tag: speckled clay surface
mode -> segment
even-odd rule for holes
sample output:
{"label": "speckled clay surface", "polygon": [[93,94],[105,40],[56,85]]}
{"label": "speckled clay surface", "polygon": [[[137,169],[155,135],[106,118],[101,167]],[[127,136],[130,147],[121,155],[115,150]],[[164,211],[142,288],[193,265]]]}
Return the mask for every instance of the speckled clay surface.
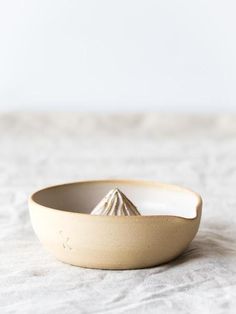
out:
{"label": "speckled clay surface", "polygon": [[[50,251],[60,260],[67,263],[83,267],[107,269],[129,269],[149,267],[167,262],[178,256],[188,245],[194,237],[198,229],[200,221],[202,204],[201,199],[196,193],[173,185],[168,185],[155,182],[133,180],[103,180],[72,183],[48,188],[35,193],[29,200],[30,213],[33,227],[38,237],[45,247]],[[140,210],[148,204],[166,203],[166,207],[171,206],[176,206],[176,212],[182,208],[194,214],[192,218],[168,215],[156,215],[130,216],[96,216],[88,214],[101,197],[114,186],[120,188],[130,199],[134,200]]]}

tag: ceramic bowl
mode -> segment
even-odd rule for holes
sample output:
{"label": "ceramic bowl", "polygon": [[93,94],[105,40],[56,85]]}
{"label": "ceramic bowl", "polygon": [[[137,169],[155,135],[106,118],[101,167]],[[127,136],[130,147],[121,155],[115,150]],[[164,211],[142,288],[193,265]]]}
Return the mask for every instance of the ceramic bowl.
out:
{"label": "ceramic bowl", "polygon": [[[169,261],[175,258],[183,252],[195,236],[198,230],[201,216],[202,203],[200,195],[187,189],[172,185],[163,184],[151,181],[131,180],[95,180],[77,182],[49,187],[36,192],[29,199],[29,207],[32,224],[36,234],[44,246],[58,259],[66,263],[78,266],[103,269],[131,269],[155,266]],[[138,208],[143,216],[97,216],[89,214],[93,208],[103,197],[107,192],[115,187],[119,188]]]}

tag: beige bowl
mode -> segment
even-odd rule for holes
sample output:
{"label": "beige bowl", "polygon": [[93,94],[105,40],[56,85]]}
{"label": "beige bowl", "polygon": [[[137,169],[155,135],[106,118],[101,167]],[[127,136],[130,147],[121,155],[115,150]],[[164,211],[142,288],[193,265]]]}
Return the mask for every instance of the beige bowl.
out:
{"label": "beige bowl", "polygon": [[[202,204],[201,197],[192,191],[172,185],[163,184],[151,181],[131,180],[101,180],[97,181],[84,181],[49,187],[34,193],[29,199],[29,205],[31,220],[36,234],[45,247],[55,255],[61,261],[74,265],[91,268],[112,269],[131,269],[149,267],[167,262],[177,257],[189,244],[196,234],[200,223]],[[100,201],[107,192],[116,187],[123,191],[129,199],[133,201],[143,216],[100,216],[88,215],[94,206]]]}

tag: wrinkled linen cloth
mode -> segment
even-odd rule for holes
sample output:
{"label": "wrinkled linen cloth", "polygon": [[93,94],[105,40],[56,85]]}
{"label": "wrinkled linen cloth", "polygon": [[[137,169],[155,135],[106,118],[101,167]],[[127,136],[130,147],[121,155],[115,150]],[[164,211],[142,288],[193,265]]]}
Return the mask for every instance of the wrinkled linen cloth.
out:
{"label": "wrinkled linen cloth", "polygon": [[[236,313],[236,122],[236,116],[223,115],[217,116],[204,116],[153,114],[126,114],[44,113],[1,113],[0,119],[0,313],[46,314],[85,313],[192,313]],[[179,258],[165,265],[147,269],[123,271],[113,271],[85,269],[64,264],[57,260],[41,246],[32,229],[27,206],[27,199],[30,193],[45,186],[84,179],[119,178],[142,178],[183,185],[199,192],[204,200],[202,221],[199,232],[187,250]]]}

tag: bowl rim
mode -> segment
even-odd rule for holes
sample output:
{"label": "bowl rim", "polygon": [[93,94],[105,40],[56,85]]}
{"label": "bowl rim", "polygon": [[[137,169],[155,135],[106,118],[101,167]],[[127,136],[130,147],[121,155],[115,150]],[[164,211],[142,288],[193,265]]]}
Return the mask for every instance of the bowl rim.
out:
{"label": "bowl rim", "polygon": [[[203,204],[202,197],[196,192],[188,188],[175,184],[163,183],[156,180],[136,179],[124,179],[111,178],[107,179],[97,179],[81,180],[63,183],[54,185],[50,185],[35,191],[29,196],[28,201],[29,207],[32,205],[36,205],[37,207],[46,209],[52,211],[56,210],[68,214],[76,215],[93,218],[94,219],[121,219],[132,219],[136,220],[143,219],[170,217],[177,218],[183,220],[192,221],[197,219],[201,217],[202,205]],[[175,215],[155,215],[121,216],[115,216],[95,215],[91,215],[86,213],[74,212],[56,208],[45,206],[37,202],[34,198],[36,194],[42,192],[46,190],[53,189],[64,186],[80,184],[106,183],[107,183],[111,183],[114,182],[128,184],[134,184],[161,187],[165,189],[170,190],[180,191],[191,194],[194,196],[197,201],[195,207],[196,216],[189,218],[181,216]]]}

